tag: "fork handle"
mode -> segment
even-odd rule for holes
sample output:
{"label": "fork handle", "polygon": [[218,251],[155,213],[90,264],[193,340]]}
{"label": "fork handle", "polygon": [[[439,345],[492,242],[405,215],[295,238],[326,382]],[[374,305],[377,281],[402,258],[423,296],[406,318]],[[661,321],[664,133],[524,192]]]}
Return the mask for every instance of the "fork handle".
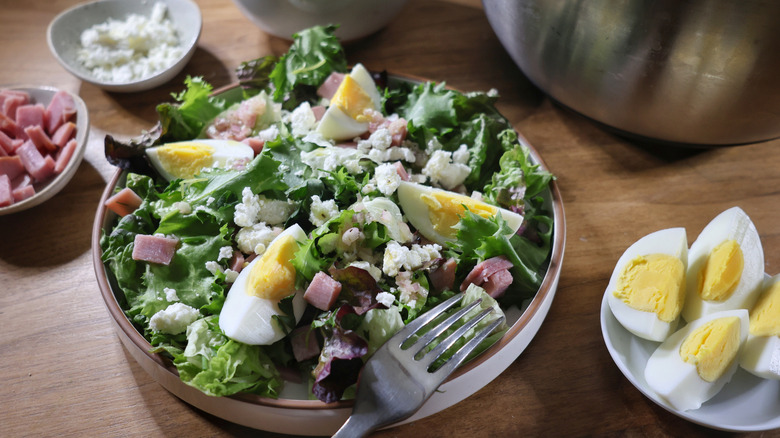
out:
{"label": "fork handle", "polygon": [[369,417],[358,415],[351,415],[337,432],[333,436],[333,438],[353,438],[364,437],[376,429],[376,422]]}

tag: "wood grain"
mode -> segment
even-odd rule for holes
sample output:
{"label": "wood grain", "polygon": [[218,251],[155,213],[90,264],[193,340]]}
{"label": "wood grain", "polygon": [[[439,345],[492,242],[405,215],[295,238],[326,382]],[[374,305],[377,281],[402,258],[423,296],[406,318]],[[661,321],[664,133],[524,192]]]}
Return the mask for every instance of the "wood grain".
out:
{"label": "wood grain", "polygon": [[[498,378],[468,399],[442,412],[416,422],[376,433],[376,437],[631,436],[712,436],[718,433],[672,416],[642,396],[622,375],[609,357],[599,329],[599,303],[616,259],[628,245],[649,232],[675,226],[687,227],[690,242],[714,215],[737,204],[752,217],[764,244],[767,273],[780,273],[780,141],[705,150],[691,150],[643,144],[616,136],[545,98],[517,69],[492,32],[478,0],[415,0],[383,31],[346,46],[349,62],[361,62],[370,68],[435,79],[464,90],[497,89],[501,96],[499,108],[541,153],[549,168],[557,175],[566,211],[568,238],[559,289],[545,323],[526,351]],[[74,78],[58,65],[46,46],[45,29],[54,16],[78,0],[4,2],[0,23],[4,38],[0,48],[0,86],[39,84],[64,88],[83,97],[91,113],[91,133],[86,157],[72,182],[52,200],[26,212],[0,217],[0,420],[1,436],[139,436],[281,436],[234,425],[195,409],[168,393],[137,365],[120,344],[100,297],[91,263],[90,232],[99,197],[112,170],[102,157],[103,136],[132,137],[156,122],[154,106],[180,90],[185,75],[201,75],[218,87],[235,81],[234,69],[240,62],[263,55],[284,53],[289,42],[263,34],[227,0],[197,0],[205,17],[199,48],[183,73],[163,87],[137,94],[110,94]],[[754,436],[778,436],[777,430]]]}

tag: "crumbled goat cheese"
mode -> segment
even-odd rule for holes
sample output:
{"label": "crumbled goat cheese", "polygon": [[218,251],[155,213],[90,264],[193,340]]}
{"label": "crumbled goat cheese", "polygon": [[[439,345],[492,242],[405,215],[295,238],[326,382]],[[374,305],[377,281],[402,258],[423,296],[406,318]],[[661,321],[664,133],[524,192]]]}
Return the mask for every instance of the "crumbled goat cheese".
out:
{"label": "crumbled goat cheese", "polygon": [[377,294],[376,298],[377,302],[384,305],[389,308],[392,306],[395,301],[395,296],[392,294],[388,292],[381,292]]}
{"label": "crumbled goat cheese", "polygon": [[375,177],[378,190],[386,196],[392,195],[400,185],[401,181],[401,178],[395,165],[387,163],[376,166],[375,173]]}
{"label": "crumbled goat cheese", "polygon": [[387,245],[383,257],[383,265],[382,269],[385,274],[389,276],[395,276],[403,269],[410,271],[419,268],[425,263],[440,257],[441,246],[437,244],[432,244],[422,245],[416,244],[412,245],[411,249],[401,245],[395,241],[390,241]]}
{"label": "crumbled goat cheese", "polygon": [[188,214],[192,212],[192,208],[190,204],[186,202],[182,201],[172,203],[172,207],[177,210],[182,214]]}
{"label": "crumbled goat cheese", "polygon": [[284,223],[294,211],[296,207],[293,201],[269,199],[262,195],[254,195],[249,187],[245,187],[242,192],[242,202],[236,205],[234,216],[234,222],[241,227],[248,227],[260,222],[264,222],[271,225],[276,225]]}
{"label": "crumbled goat cheese", "polygon": [[452,159],[454,163],[468,164],[470,157],[470,152],[465,144],[461,144],[457,150],[452,153]]}
{"label": "crumbled goat cheese", "polygon": [[220,248],[218,256],[217,261],[219,261],[223,259],[231,259],[233,255],[233,248],[230,246],[225,246]]}
{"label": "crumbled goat cheese", "polygon": [[339,215],[340,211],[334,199],[322,201],[318,195],[313,195],[312,200],[309,219],[311,223],[317,227],[321,226],[331,218]]}
{"label": "crumbled goat cheese", "polygon": [[281,228],[277,227],[271,227],[263,223],[258,223],[248,227],[244,227],[239,230],[236,237],[236,242],[239,250],[246,254],[256,253],[258,255],[262,255],[265,251],[267,247],[276,236],[282,232]]}
{"label": "crumbled goat cheese", "polygon": [[169,305],[166,309],[158,311],[150,318],[149,325],[150,329],[160,332],[170,334],[178,334],[184,332],[187,328],[187,326],[199,318],[200,314],[198,310],[181,302],[177,302]]}
{"label": "crumbled goat cheese", "polygon": [[290,123],[292,134],[297,137],[302,137],[309,133],[316,124],[316,117],[308,102],[304,102],[293,110],[287,117],[285,121]]}
{"label": "crumbled goat cheese", "polygon": [[309,152],[301,152],[301,161],[316,171],[320,171],[319,175],[324,175],[325,173],[334,171],[343,165],[350,174],[357,174],[363,171],[359,160],[365,156],[355,148],[327,146],[315,149]]}
{"label": "crumbled goat cheese", "polygon": [[213,274],[216,274],[217,272],[221,272],[222,270],[221,266],[215,261],[206,261],[205,264],[206,269]]}
{"label": "crumbled goat cheese", "polygon": [[411,163],[415,163],[417,157],[411,149],[406,147],[393,147],[385,150],[375,149],[371,149],[368,153],[368,158],[377,163],[381,163],[402,160]]}
{"label": "crumbled goat cheese", "polygon": [[272,141],[278,137],[280,133],[278,127],[274,124],[267,128],[259,131],[255,137],[256,138],[264,142]]}
{"label": "crumbled goat cheese", "polygon": [[179,301],[176,290],[171,288],[164,288],[163,291],[165,293],[167,301],[172,303],[173,302]]}
{"label": "crumbled goat cheese", "polygon": [[225,281],[228,283],[234,283],[236,280],[239,274],[239,272],[231,269],[226,269],[225,272],[225,277],[226,275]]}
{"label": "crumbled goat cheese", "polygon": [[80,37],[81,46],[77,52],[77,58],[97,80],[115,83],[121,83],[139,80],[153,75],[168,68],[184,55],[184,51],[176,31],[170,19],[166,18],[167,8],[164,3],[155,3],[149,17],[138,14],[130,14],[124,21],[110,18],[106,22],[95,25],[83,31]]}
{"label": "crumbled goat cheese", "polygon": [[471,171],[470,167],[462,163],[452,161],[452,153],[444,150],[438,150],[433,153],[423,169],[422,173],[430,178],[432,182],[440,185],[444,188],[449,190],[463,183]]}
{"label": "crumbled goat cheese", "polygon": [[371,133],[367,139],[358,141],[357,148],[362,152],[367,154],[372,149],[383,151],[391,147],[392,141],[392,135],[388,129],[384,128],[380,128]]}

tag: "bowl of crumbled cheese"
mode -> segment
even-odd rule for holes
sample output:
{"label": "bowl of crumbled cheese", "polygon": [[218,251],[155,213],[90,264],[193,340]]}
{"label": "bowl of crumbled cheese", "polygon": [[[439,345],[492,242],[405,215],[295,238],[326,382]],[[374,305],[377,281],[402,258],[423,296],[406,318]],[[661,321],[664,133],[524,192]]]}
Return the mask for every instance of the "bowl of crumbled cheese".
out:
{"label": "bowl of crumbled cheese", "polygon": [[202,18],[198,6],[191,0],[145,0],[137,1],[115,0],[101,0],[75,6],[62,12],[52,21],[47,30],[48,45],[56,58],[64,68],[82,80],[109,91],[120,92],[133,92],[147,90],[168,82],[182,70],[194,53],[202,29]]}

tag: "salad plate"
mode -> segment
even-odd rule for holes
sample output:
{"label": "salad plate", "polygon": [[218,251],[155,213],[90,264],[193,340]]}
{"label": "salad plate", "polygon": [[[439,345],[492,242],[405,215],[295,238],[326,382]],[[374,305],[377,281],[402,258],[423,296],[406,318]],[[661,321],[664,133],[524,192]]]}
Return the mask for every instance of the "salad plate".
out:
{"label": "salad plate", "polygon": [[[334,398],[322,397],[322,392],[313,394],[310,382],[295,383],[289,379],[285,379],[284,385],[273,397],[257,391],[257,387],[251,387],[252,391],[239,390],[228,393],[223,393],[218,396],[207,395],[212,386],[208,386],[213,382],[194,382],[190,373],[192,362],[185,358],[188,353],[181,347],[177,346],[184,342],[190,342],[190,328],[196,324],[192,321],[191,326],[187,326],[186,335],[182,332],[172,333],[162,341],[169,343],[160,348],[160,339],[168,335],[160,332],[148,325],[144,326],[152,319],[147,316],[138,317],[140,313],[135,313],[133,318],[127,315],[131,313],[127,307],[128,295],[119,284],[138,283],[135,265],[130,270],[126,270],[117,275],[111,264],[116,268],[117,251],[127,253],[128,243],[115,244],[110,242],[115,237],[120,241],[131,235],[142,234],[134,228],[119,228],[117,224],[118,217],[114,210],[107,206],[107,202],[121,189],[127,187],[139,188],[139,180],[143,187],[152,187],[148,176],[135,174],[126,170],[121,169],[116,172],[103,193],[95,219],[92,233],[93,243],[93,261],[98,283],[102,297],[111,316],[120,340],[130,353],[133,358],[158,382],[169,391],[186,402],[204,411],[229,421],[246,426],[271,432],[301,435],[316,435],[331,434],[337,430],[349,416],[353,404],[350,399],[348,386],[343,397],[339,394]],[[551,178],[545,185],[538,184],[533,188],[529,188],[529,193],[534,193],[532,212],[538,208],[536,218],[546,224],[535,237],[541,242],[546,242],[549,251],[545,257],[536,257],[535,263],[543,269],[528,278],[534,278],[533,283],[523,283],[524,277],[518,281],[520,288],[524,284],[530,284],[534,285],[527,295],[523,295],[500,307],[506,317],[507,324],[504,333],[493,336],[494,343],[486,346],[482,352],[455,372],[423,406],[417,413],[403,422],[410,422],[436,413],[468,397],[490,382],[506,369],[523,351],[529,344],[538,331],[548,312],[556,292],[562,263],[565,243],[566,231],[563,206],[558,188],[555,180]],[[192,188],[205,191],[197,193],[204,205],[193,203],[192,217],[204,218],[200,214],[213,214],[210,205],[217,205],[212,209],[218,214],[226,206],[228,211],[233,208],[238,211],[238,207],[233,207],[229,202],[236,203],[235,192],[223,192],[219,194],[205,190],[214,187],[226,187],[225,180],[230,185],[237,174],[242,187],[246,187],[250,172],[255,172],[262,163],[274,163],[279,169],[274,172],[287,172],[282,169],[282,165],[290,165],[292,169],[288,174],[278,178],[284,178],[284,185],[307,172],[313,172],[320,168],[304,163],[310,167],[303,170],[300,164],[296,160],[304,161],[304,153],[308,157],[314,156],[311,152],[322,153],[327,150],[329,154],[339,154],[344,151],[348,153],[353,153],[355,146],[345,146],[340,149],[336,148],[315,145],[315,149],[287,152],[285,156],[279,151],[286,151],[283,138],[279,136],[265,146],[245,168],[211,171],[207,172],[204,177],[193,178],[189,180],[173,179],[171,184],[165,190],[178,190],[182,186],[184,191]],[[247,347],[252,348],[260,346],[258,350],[242,350],[250,351],[253,356],[255,351],[260,351],[259,356],[274,355],[271,366],[280,364],[280,362],[290,364],[289,353],[285,356],[283,352],[279,350],[281,344],[277,341],[272,344],[262,344],[254,345],[250,342],[246,345],[232,339],[225,341],[224,329],[221,324],[218,328],[209,328],[214,335],[206,335],[219,337],[224,344],[208,344],[206,348],[211,348],[215,345],[224,346],[228,345],[239,348]],[[421,84],[418,78],[408,78],[398,75],[387,75],[386,84],[392,84],[392,91],[389,86],[386,92],[389,99],[397,99],[393,102],[401,101],[405,97],[394,94],[401,90],[414,89],[423,90],[427,93],[426,97],[449,93],[442,88],[429,83]],[[537,150],[532,147],[522,136],[512,130],[510,125],[506,133],[515,146],[509,148],[510,152],[522,149],[525,156],[523,165],[528,174],[535,173],[537,168],[545,173],[547,168]],[[320,233],[327,229],[329,223],[338,223],[343,214],[339,213],[314,228],[311,232],[311,237],[294,237],[293,241],[298,240],[300,245],[310,248],[320,243],[315,243],[315,232]],[[210,95],[219,99],[234,102],[239,98],[246,99],[243,88],[238,84],[215,91]],[[302,206],[300,212],[290,216],[284,221],[294,221],[289,218],[302,218],[300,224],[308,227],[315,223],[314,212],[314,207]],[[402,306],[408,306],[403,309],[405,317],[414,318],[415,313],[414,301],[403,301],[399,298],[390,304],[380,303],[388,309],[379,308],[379,310],[392,310]],[[227,289],[223,291],[227,297],[216,301],[217,304],[204,306],[199,309],[208,315],[204,319],[202,314],[197,321],[205,321],[209,318],[221,316],[218,308],[215,314],[213,306],[224,304],[223,310],[227,305],[230,296]],[[165,307],[165,302],[172,300],[166,297],[167,291],[162,296],[154,297],[160,291],[149,289],[139,295],[143,298],[149,296],[152,302],[144,305]],[[380,218],[384,219],[389,234],[399,231],[393,227],[400,227],[399,223],[403,224],[400,219],[388,221],[386,217],[392,211],[391,207],[398,208],[384,204]],[[331,313],[327,312],[321,313],[312,321],[311,325],[333,323],[333,318],[342,318],[342,311]],[[305,262],[304,269],[317,263],[316,259],[312,260],[311,253],[303,253],[299,249],[294,258],[286,263],[299,263],[302,258]],[[506,234],[497,232],[502,228],[496,228],[496,234],[492,235],[493,240],[488,240],[492,245],[496,242],[508,242],[511,234],[514,243],[519,239],[510,229]],[[382,270],[377,275],[382,277],[382,282],[386,282],[385,277],[395,275],[386,270],[387,262],[364,268],[358,268],[368,274],[382,266]],[[472,101],[478,108],[486,101],[495,97],[482,93],[473,93],[464,99],[477,99]],[[140,214],[147,218],[146,208],[152,209],[167,202],[162,199],[168,196],[160,193],[157,199],[161,202],[156,201],[145,204],[138,209],[143,210]],[[118,223],[124,223],[123,227],[135,227],[135,220],[143,221],[147,219],[135,215],[126,216]],[[175,216],[183,217],[189,214],[180,210],[174,211],[169,209],[161,213],[161,221]],[[472,216],[469,223],[466,216],[462,216],[460,224],[464,227],[479,225],[485,226],[486,222],[481,222]],[[212,271],[217,280],[235,285],[241,282],[240,276],[230,281],[225,280],[225,276],[221,277]],[[193,82],[189,82],[190,89],[178,96],[192,96],[198,93],[192,89]],[[201,361],[197,359],[194,366],[199,367],[211,367],[210,363]],[[500,226],[507,226],[499,215],[491,219]],[[292,224],[288,224],[285,233],[298,227],[299,221]],[[495,166],[488,176],[494,172],[498,173],[497,166],[498,156],[493,156]],[[200,265],[188,268],[179,266],[177,272],[183,269],[205,269]],[[363,180],[364,188],[372,185],[367,175]],[[317,159],[327,160],[334,155],[324,156],[316,155]],[[515,183],[510,184],[511,193],[517,193]],[[391,293],[396,290],[383,283],[383,287]],[[335,266],[331,264],[330,274],[336,276]],[[292,202],[293,196],[297,196],[297,192],[289,196],[285,202]],[[221,233],[228,228],[228,224],[219,226]],[[434,246],[433,244],[421,243],[410,246]],[[268,252],[273,253],[274,243],[270,242]],[[319,364],[322,364],[323,357],[328,360],[323,349]],[[486,253],[495,249],[480,246]],[[219,288],[220,283],[214,282],[209,290],[215,290],[214,284]],[[310,72],[305,68],[296,68],[295,71]],[[318,62],[311,68],[318,68],[324,62]],[[327,320],[320,319],[327,314],[333,315]],[[277,194],[280,183],[273,183]],[[269,156],[273,156],[272,160],[289,160],[284,162],[278,161],[269,161]],[[372,187],[368,192],[361,190],[361,193],[375,193]],[[316,187],[318,181],[308,180],[311,184]],[[247,196],[239,189],[239,198]],[[300,243],[300,239],[310,239],[308,243]],[[441,109],[441,98],[437,103],[436,107]],[[372,248],[381,248],[385,243],[381,243]],[[157,284],[157,288],[161,289],[167,285]],[[246,267],[254,274],[257,269]],[[506,123],[497,113],[491,113]],[[303,148],[312,146],[307,143],[300,146]],[[181,245],[188,245],[192,240],[187,240]],[[392,243],[394,239],[388,238],[384,241]],[[544,219],[540,219],[542,212],[547,215]],[[206,268],[212,262],[207,258]],[[344,211],[348,213],[353,209],[349,207]],[[298,265],[294,268],[302,275]],[[107,139],[107,153],[109,150],[109,139]],[[380,281],[374,276],[376,286]],[[185,290],[183,286],[179,291],[179,295]],[[363,96],[362,92],[356,92],[355,95]],[[345,277],[344,281],[356,281]],[[460,235],[458,239],[469,240]],[[223,247],[218,245],[220,255]],[[367,196],[368,200],[379,199]],[[210,193],[214,193],[214,197],[207,197]],[[224,381],[220,380],[217,385],[222,385]],[[207,372],[199,375],[212,375]],[[511,167],[517,171],[520,167]],[[251,177],[255,177],[257,173],[252,173]],[[139,300],[136,293],[134,300]],[[198,340],[197,333],[193,339]],[[177,181],[188,181],[181,184]],[[174,297],[177,291],[172,290]],[[483,140],[475,140],[476,144]],[[261,256],[256,260],[264,260]],[[451,293],[445,289],[443,293]],[[334,331],[342,328],[337,326]],[[177,204],[183,198],[178,198]],[[364,210],[356,208],[361,213]],[[366,215],[371,213],[366,209]],[[525,246],[529,251],[531,246]],[[301,253],[308,257],[304,259]],[[153,277],[154,282],[159,277]],[[286,139],[294,140],[291,136]],[[361,279],[366,280],[365,274]],[[259,253],[267,250],[263,248]],[[221,323],[222,318],[216,320]],[[183,373],[182,366],[186,367]],[[281,300],[278,305],[282,307]],[[130,277],[126,272],[131,272]],[[282,338],[285,343],[287,338]],[[209,216],[206,220],[212,220]],[[132,275],[136,275],[134,281]],[[177,297],[172,301],[178,301]],[[136,304],[136,310],[140,307]],[[202,349],[202,346],[194,349]],[[244,383],[245,379],[238,383]],[[149,340],[150,335],[153,340]]]}
{"label": "salad plate", "polygon": [[644,377],[644,370],[648,360],[660,343],[642,339],[630,333],[619,323],[610,310],[605,293],[601,303],[600,320],[603,337],[607,348],[616,365],[627,379],[644,395],[662,408],[679,417],[700,425],[720,430],[734,432],[761,431],[780,428],[780,381],[758,378],[739,367],[729,383],[714,397],[695,410],[681,411],[673,408],[650,389]]}

